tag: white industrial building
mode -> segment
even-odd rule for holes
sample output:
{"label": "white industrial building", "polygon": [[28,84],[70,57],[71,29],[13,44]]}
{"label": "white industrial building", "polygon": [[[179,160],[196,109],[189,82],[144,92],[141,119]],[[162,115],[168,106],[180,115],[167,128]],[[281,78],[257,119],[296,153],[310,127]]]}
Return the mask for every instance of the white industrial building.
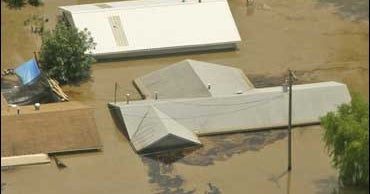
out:
{"label": "white industrial building", "polygon": [[126,1],[66,6],[60,7],[61,12],[68,19],[69,23],[80,30],[87,29],[91,32],[91,35],[97,44],[95,49],[90,52],[97,58],[107,58],[122,57],[193,51],[218,49],[235,48],[237,43],[241,40],[230,10],[227,0],[147,0],[138,0],[136,1]]}
{"label": "white industrial building", "polygon": [[[223,133],[282,127],[287,126],[288,116],[288,93],[283,91],[282,87],[255,88],[247,84],[241,84],[245,90],[236,93],[226,90],[224,95],[221,95],[221,89],[215,86],[220,82],[216,79],[225,80],[229,76],[226,72],[230,71],[229,66],[224,69],[219,68],[215,65],[214,71],[220,70],[213,79],[206,80],[213,86],[208,90],[218,89],[217,95],[211,95],[198,97],[194,95],[187,98],[163,98],[151,99],[136,101],[113,103],[108,104],[118,115],[129,134],[134,134],[139,131],[142,132],[146,131],[145,136],[141,136],[142,141],[133,140],[131,135],[131,141],[134,147],[139,153],[142,148],[151,149],[155,144],[149,142],[160,142],[163,135],[169,133],[168,131],[177,132],[177,137],[181,137],[192,142],[197,142],[196,137],[184,132],[186,130],[197,135],[201,135]],[[292,125],[302,125],[318,123],[320,117],[325,115],[327,112],[336,110],[337,106],[343,103],[349,103],[351,99],[349,92],[345,84],[334,82],[323,82],[319,83],[296,85],[293,86],[292,119]],[[177,85],[169,85],[163,80],[170,80],[179,84],[182,80],[182,76],[172,77],[171,72],[167,72],[158,76],[156,82],[165,84],[168,92],[174,87],[186,87]],[[199,77],[210,77],[212,74],[200,71],[196,73],[189,71],[183,71],[183,74],[195,74]],[[144,81],[145,84],[141,86],[140,90],[146,89],[150,91],[151,82]],[[235,75],[235,80],[229,83],[240,83],[241,78]],[[195,82],[194,87],[199,88],[199,84],[204,88],[204,82]],[[177,68],[165,67],[171,71],[176,74]],[[166,125],[153,124],[154,120],[159,123],[174,123]],[[181,83],[187,87],[191,87],[194,85],[183,82]],[[166,148],[176,145],[176,143],[172,142]],[[179,63],[172,66],[178,67]],[[162,88],[156,85],[156,89]],[[178,141],[183,145],[184,141]],[[211,68],[209,63],[206,67]],[[163,143],[161,148],[165,147]],[[190,75],[183,75],[186,77]]]}

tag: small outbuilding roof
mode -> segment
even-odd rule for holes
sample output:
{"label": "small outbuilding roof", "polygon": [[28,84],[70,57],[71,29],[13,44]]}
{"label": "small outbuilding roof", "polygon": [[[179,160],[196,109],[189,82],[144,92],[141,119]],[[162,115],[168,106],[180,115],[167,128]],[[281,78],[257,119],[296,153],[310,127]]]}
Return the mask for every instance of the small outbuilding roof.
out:
{"label": "small outbuilding roof", "polygon": [[240,42],[240,37],[229,7],[227,0],[202,0],[200,4],[197,0],[139,0],[135,1],[125,1],[66,6],[59,7],[71,24],[81,30],[87,28],[97,44],[92,53],[97,58],[106,58],[139,55],[155,54],[196,50],[218,49],[226,47],[235,47],[235,43]]}
{"label": "small outbuilding roof", "polygon": [[180,98],[206,97],[232,95],[244,92],[254,88],[252,84],[240,69],[232,67],[226,66],[188,59],[189,60],[184,60],[135,79],[134,82],[141,94],[146,98],[155,98],[157,92],[157,97],[161,99]]}

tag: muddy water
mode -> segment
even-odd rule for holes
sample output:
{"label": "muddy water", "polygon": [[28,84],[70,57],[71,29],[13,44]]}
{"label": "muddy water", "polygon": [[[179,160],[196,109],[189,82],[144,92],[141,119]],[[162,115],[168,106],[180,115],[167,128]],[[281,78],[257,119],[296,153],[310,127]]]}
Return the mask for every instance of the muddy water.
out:
{"label": "muddy water", "polygon": [[[338,191],[337,172],[330,165],[330,160],[321,141],[322,129],[318,126],[294,129],[293,156],[293,170],[291,174],[285,173],[287,161],[286,149],[287,143],[285,131],[268,131],[257,133],[245,133],[221,136],[203,137],[201,139],[205,146],[185,153],[174,153],[164,156],[155,156],[141,157],[133,152],[128,141],[115,125],[106,107],[106,103],[113,100],[114,86],[115,81],[119,82],[118,100],[123,100],[126,93],[130,93],[134,100],[141,98],[131,83],[134,78],[186,58],[224,64],[241,68],[257,86],[279,85],[284,79],[286,68],[291,67],[296,70],[301,83],[334,80],[346,83],[351,91],[360,92],[368,97],[369,74],[368,67],[368,11],[363,9],[364,0],[353,1],[356,6],[340,0],[322,0],[318,1],[292,0],[255,0],[255,6],[246,8],[244,0],[235,0],[229,2],[234,17],[243,40],[237,51],[230,51],[176,55],[146,58],[136,58],[111,62],[101,62],[93,66],[93,79],[77,87],[64,87],[72,99],[82,101],[95,108],[97,126],[104,146],[101,152],[66,155],[58,157],[69,167],[59,170],[54,164],[20,167],[2,172],[2,188],[4,193],[139,193],[320,193],[365,193],[365,191]],[[56,7],[62,5],[96,2],[92,0],[70,1],[49,0],[44,6],[37,8],[27,6],[19,10],[9,10],[2,1],[1,12],[2,68],[14,67],[32,57],[34,51],[40,47],[40,41],[37,35],[30,33],[30,26],[24,26],[23,21],[35,14],[49,18],[48,26],[52,26],[55,21]]]}

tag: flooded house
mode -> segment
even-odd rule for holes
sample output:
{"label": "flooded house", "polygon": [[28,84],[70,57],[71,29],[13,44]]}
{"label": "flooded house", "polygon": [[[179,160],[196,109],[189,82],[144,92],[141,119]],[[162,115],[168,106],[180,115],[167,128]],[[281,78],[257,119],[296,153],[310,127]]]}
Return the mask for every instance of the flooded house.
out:
{"label": "flooded house", "polygon": [[[289,94],[282,86],[261,88],[255,88],[241,71],[235,68],[193,60],[185,60],[135,79],[134,82],[146,100],[109,103],[108,107],[117,115],[123,128],[128,132],[133,147],[139,152],[143,149],[155,149],[168,148],[178,146],[172,142],[166,146],[159,147],[155,146],[162,140],[163,135],[158,135],[159,131],[177,133],[179,137],[190,140],[188,146],[197,143],[195,135],[202,135],[217,134],[273,128],[279,128],[287,126],[288,116],[288,104]],[[292,125],[306,125],[319,123],[319,118],[330,111],[335,111],[338,105],[350,102],[351,98],[346,85],[338,82],[321,82],[317,83],[294,85],[292,89],[293,94],[292,111]],[[178,141],[181,146],[184,141]]]}
{"label": "flooded house", "polygon": [[[60,102],[63,95],[63,101],[68,101],[68,98],[57,84],[53,84],[53,80],[42,74],[35,60],[31,59],[14,70],[14,74],[8,75],[16,79],[10,79],[6,82],[7,76],[2,77],[1,88],[1,166],[25,165],[29,164],[51,162],[47,154],[50,154],[101,149],[102,145],[98,134],[94,116],[94,111],[89,107],[78,102]],[[12,80],[16,85],[12,86],[9,80]]]}
{"label": "flooded house", "polygon": [[92,37],[97,44],[95,49],[91,50],[92,55],[97,59],[149,55],[195,51],[204,51],[222,49],[234,49],[241,40],[239,33],[230,10],[227,0],[154,0],[150,1],[142,0],[136,1],[126,1],[64,6],[59,7],[61,12],[70,24],[80,30],[86,29],[90,32]]}
{"label": "flooded house", "polygon": [[59,102],[64,100],[58,95],[53,92],[53,89],[49,83],[47,76],[41,72],[35,59],[30,59],[7,74],[2,75],[1,84],[1,92],[4,98],[9,104],[24,105],[30,105],[36,103],[46,103]]}

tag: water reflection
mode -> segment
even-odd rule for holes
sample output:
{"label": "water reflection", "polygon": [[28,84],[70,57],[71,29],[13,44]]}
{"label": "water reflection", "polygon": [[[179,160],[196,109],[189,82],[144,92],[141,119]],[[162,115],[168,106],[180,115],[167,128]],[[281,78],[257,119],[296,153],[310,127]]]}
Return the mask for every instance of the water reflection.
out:
{"label": "water reflection", "polygon": [[287,187],[287,192],[285,193],[290,194],[291,182],[291,172],[288,172],[287,175],[287,185],[286,189]]}
{"label": "water reflection", "polygon": [[368,194],[369,192],[369,188],[359,187],[354,187],[346,186],[348,187],[340,186],[339,187],[338,182],[337,177],[331,176],[331,177],[323,179],[316,180],[314,183],[318,186],[319,190],[317,193],[318,194],[324,194],[328,193],[329,190],[330,194],[354,194],[352,193],[361,194]]}
{"label": "water reflection", "polygon": [[340,16],[354,19],[355,20],[368,20],[369,18],[369,0],[350,0],[352,1],[344,0],[318,0],[318,2],[322,5],[334,5],[334,6],[339,8],[337,12]]}
{"label": "water reflection", "polygon": [[246,0],[246,8],[247,6],[246,11],[246,15],[249,16],[253,15],[255,7],[254,4],[254,0]]}

